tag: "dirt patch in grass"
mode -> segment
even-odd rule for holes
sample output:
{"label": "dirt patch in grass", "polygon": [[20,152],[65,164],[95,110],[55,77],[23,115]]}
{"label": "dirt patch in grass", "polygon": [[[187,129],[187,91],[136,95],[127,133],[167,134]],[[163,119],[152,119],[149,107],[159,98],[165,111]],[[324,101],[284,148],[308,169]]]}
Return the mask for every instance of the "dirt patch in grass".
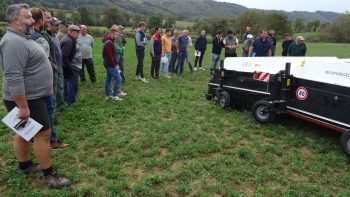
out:
{"label": "dirt patch in grass", "polygon": [[142,168],[136,168],[138,169],[134,169],[132,175],[133,175],[132,178],[132,182],[135,183],[139,183],[142,179],[144,176],[144,172]]}
{"label": "dirt patch in grass", "polygon": [[201,185],[202,185],[200,180],[195,180],[191,182],[190,181],[191,195],[192,196],[196,196],[194,195],[198,194],[199,191],[201,191]]}
{"label": "dirt patch in grass", "polygon": [[312,152],[307,148],[309,147],[304,146],[302,147],[299,148],[299,149],[301,153],[304,153],[302,154],[308,157],[311,157],[312,156]]}
{"label": "dirt patch in grass", "polygon": [[250,186],[245,189],[245,194],[250,197],[250,196],[254,196],[256,189],[254,186]]}
{"label": "dirt patch in grass", "polygon": [[183,162],[179,161],[174,161],[171,165],[171,170],[175,171],[179,169],[180,166],[181,168],[181,163]]}

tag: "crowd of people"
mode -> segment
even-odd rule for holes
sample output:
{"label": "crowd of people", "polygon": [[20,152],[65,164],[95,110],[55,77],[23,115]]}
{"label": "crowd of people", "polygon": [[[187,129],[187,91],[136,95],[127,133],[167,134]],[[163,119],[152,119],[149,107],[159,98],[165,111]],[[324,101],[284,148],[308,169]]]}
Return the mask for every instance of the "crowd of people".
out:
{"label": "crowd of people", "polygon": [[[188,30],[183,30],[181,35],[178,30],[174,30],[172,38],[170,29],[165,29],[165,34],[161,37],[161,29],[156,27],[151,37],[150,44],[151,57],[152,61],[151,68],[151,79],[159,79],[159,70],[163,73],[166,78],[171,78],[169,74],[175,74],[182,75],[185,62],[187,62],[191,73],[198,70],[206,70],[202,65],[202,61],[207,47],[207,39],[205,29],[200,32],[194,43],[195,49],[195,63],[193,68],[192,65],[189,52],[192,45],[192,41]],[[274,30],[261,29],[260,33],[255,39],[250,27],[246,27],[245,32],[241,37],[242,47],[242,57],[252,57],[275,56],[277,40]],[[223,32],[217,29],[216,35],[212,39],[212,51],[210,69],[210,75],[212,75],[217,66],[222,51],[224,48],[224,57],[237,57],[237,50],[240,46],[240,41],[233,31],[228,31],[225,38]],[[143,69],[144,53],[147,42],[147,37],[145,33],[146,25],[144,22],[140,22],[135,38],[136,52],[138,62],[136,72],[136,79],[147,83],[148,81],[144,76]],[[285,33],[285,38],[282,44],[282,56],[305,56],[307,49],[303,36],[297,36],[295,43],[292,39],[290,33]],[[161,70],[159,65],[162,65]]]}
{"label": "crowd of people", "polygon": [[[16,117],[25,120],[31,117],[44,126],[34,137],[33,142],[34,154],[39,165],[35,165],[30,158],[29,149],[30,143],[16,134],[14,138],[14,149],[18,164],[17,174],[30,174],[42,171],[45,183],[54,188],[61,188],[72,184],[67,178],[59,176],[53,168],[50,153],[51,149],[62,149],[70,146],[58,138],[55,128],[55,113],[61,112],[75,104],[78,91],[78,82],[86,82],[85,66],[92,84],[97,82],[94,66],[93,55],[94,39],[88,32],[87,25],[78,26],[69,21],[60,20],[52,16],[49,10],[42,8],[30,7],[26,4],[15,4],[8,7],[6,13],[6,18],[8,25],[6,33],[0,42],[0,63],[4,73],[3,81],[2,96],[6,107],[9,112],[16,106],[20,109]],[[145,47],[149,45],[152,62],[150,75],[152,80],[156,80],[162,75],[166,78],[171,78],[172,75],[181,75],[184,71],[184,65],[187,61],[190,73],[205,69],[202,63],[207,47],[206,31],[202,30],[194,42],[195,54],[195,63],[192,67],[190,51],[192,40],[187,29],[182,31],[166,29],[162,37],[162,29],[157,26],[148,41],[145,31],[146,27],[146,22],[139,22],[139,27],[135,35],[135,50],[137,58],[136,73],[136,80],[149,83],[144,74]],[[120,25],[113,25],[102,39],[103,47],[102,54],[106,75],[104,87],[105,99],[119,101],[128,94],[120,90],[121,85],[126,81],[124,66],[124,51],[127,40],[123,33],[124,27]],[[258,38],[254,38],[251,28],[247,27],[241,39],[243,57],[273,56],[275,54],[276,44],[275,32],[262,29]],[[210,69],[210,75],[213,75],[223,48],[225,57],[237,57],[237,51],[240,46],[240,40],[232,31],[228,31],[226,37],[223,38],[223,32],[218,30],[212,40],[212,49]],[[307,49],[302,36],[298,36],[295,43],[292,39],[290,34],[286,32],[282,47],[282,56],[304,56]],[[111,92],[112,82],[114,87]]]}

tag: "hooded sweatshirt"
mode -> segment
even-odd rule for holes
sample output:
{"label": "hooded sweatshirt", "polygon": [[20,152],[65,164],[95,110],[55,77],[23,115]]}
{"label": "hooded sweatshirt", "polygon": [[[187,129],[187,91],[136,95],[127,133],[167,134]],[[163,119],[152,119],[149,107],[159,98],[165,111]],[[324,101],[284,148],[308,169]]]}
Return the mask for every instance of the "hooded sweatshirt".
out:
{"label": "hooded sweatshirt", "polygon": [[114,44],[114,40],[109,36],[111,35],[105,35],[102,40],[103,44],[104,42],[102,54],[103,56],[103,63],[105,67],[109,66],[114,68],[115,67],[117,66],[117,52]]}

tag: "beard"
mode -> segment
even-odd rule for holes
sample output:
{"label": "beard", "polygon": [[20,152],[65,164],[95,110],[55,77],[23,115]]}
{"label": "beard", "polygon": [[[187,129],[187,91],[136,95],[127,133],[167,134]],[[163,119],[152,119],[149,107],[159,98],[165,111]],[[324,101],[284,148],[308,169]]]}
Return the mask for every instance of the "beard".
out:
{"label": "beard", "polygon": [[21,23],[19,29],[22,30],[20,31],[26,35],[31,35],[32,31],[33,33],[33,28],[32,26],[25,23]]}

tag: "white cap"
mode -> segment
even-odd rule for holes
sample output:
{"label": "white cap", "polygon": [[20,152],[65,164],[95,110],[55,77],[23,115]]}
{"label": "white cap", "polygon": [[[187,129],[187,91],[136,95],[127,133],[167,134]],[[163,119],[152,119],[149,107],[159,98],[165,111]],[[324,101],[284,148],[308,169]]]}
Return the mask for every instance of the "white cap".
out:
{"label": "white cap", "polygon": [[248,34],[247,37],[247,39],[253,38],[253,35],[252,34]]}
{"label": "white cap", "polygon": [[305,40],[303,36],[297,36],[296,40],[304,41]]}

